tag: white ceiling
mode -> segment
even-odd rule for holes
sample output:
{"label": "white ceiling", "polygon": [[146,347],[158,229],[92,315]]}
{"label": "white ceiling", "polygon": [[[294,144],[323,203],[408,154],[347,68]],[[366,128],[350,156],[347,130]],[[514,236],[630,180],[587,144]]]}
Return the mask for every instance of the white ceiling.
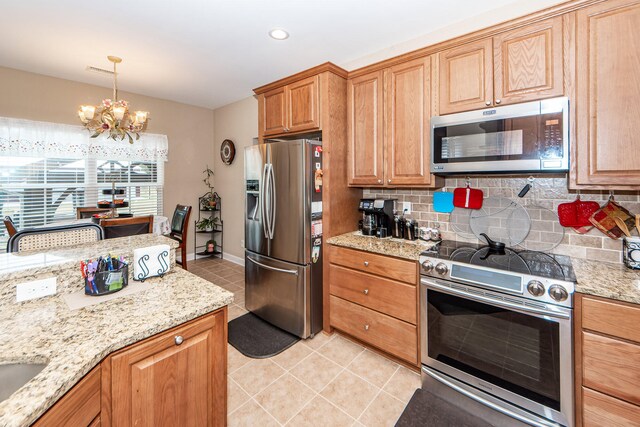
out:
{"label": "white ceiling", "polygon": [[[121,90],[212,108],[216,108],[251,95],[251,89],[326,61],[349,68],[363,65],[359,58],[370,58],[368,63],[412,48],[428,34],[430,41],[442,34],[442,39],[478,28],[478,24],[488,25],[561,1],[555,0],[494,0],[482,2],[475,0],[119,0],[100,1],[58,0],[22,0],[4,2],[0,16],[0,65],[66,79],[110,87],[111,77],[85,71],[87,65],[111,69],[105,55],[119,55],[125,59],[119,68],[119,86]],[[268,37],[268,31],[275,27],[285,28],[292,35],[287,41],[277,41]]]}

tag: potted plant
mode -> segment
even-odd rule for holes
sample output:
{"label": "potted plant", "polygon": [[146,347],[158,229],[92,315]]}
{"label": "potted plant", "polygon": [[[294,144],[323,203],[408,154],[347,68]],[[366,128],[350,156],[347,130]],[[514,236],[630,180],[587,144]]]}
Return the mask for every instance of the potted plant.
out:
{"label": "potted plant", "polygon": [[208,240],[206,246],[206,252],[211,253],[215,252],[217,244],[215,240],[211,239],[213,240]]}
{"label": "potted plant", "polygon": [[202,218],[196,223],[196,227],[199,231],[203,231],[208,232],[212,231],[214,226],[213,222],[211,218]]}
{"label": "potted plant", "polygon": [[207,166],[206,169],[202,172],[206,175],[203,181],[210,191],[204,196],[203,201],[204,209],[215,209],[217,201],[214,195],[214,186],[212,181],[214,176],[214,171]]}

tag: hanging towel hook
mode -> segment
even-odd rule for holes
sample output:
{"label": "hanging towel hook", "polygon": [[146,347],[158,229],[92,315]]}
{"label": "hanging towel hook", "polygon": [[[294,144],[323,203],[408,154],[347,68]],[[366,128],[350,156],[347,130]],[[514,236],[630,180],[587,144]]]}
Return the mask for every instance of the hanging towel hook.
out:
{"label": "hanging towel hook", "polygon": [[471,180],[469,176],[468,175],[465,179],[466,186],[469,187],[470,187]]}

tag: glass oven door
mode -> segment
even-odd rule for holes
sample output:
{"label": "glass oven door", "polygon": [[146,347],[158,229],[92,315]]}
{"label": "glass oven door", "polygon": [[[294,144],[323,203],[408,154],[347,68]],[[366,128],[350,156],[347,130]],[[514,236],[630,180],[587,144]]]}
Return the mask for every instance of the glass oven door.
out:
{"label": "glass oven door", "polygon": [[[543,312],[544,304],[531,312],[516,298],[510,296],[506,302],[499,294],[487,291],[477,291],[476,295],[466,295],[460,288],[429,281],[423,291],[425,324],[426,337],[423,346],[423,363],[481,390],[492,394],[518,406],[548,418],[552,411],[559,422],[573,412],[572,371],[571,310],[553,306],[548,314]],[[496,302],[491,302],[493,294]]]}

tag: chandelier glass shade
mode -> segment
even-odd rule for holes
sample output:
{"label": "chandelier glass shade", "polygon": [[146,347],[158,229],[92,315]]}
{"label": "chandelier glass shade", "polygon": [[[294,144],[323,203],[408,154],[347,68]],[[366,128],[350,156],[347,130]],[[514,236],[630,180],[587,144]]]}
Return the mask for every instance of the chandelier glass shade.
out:
{"label": "chandelier glass shade", "polygon": [[124,100],[118,100],[117,76],[116,65],[122,61],[122,59],[114,56],[107,56],[108,60],[113,63],[113,99],[103,99],[98,106],[86,105],[81,106],[78,112],[79,117],[85,128],[91,132],[91,138],[95,138],[103,134],[114,140],[124,140],[128,138],[129,143],[133,144],[134,140],[140,139],[140,133],[146,130],[148,119],[148,112],[144,111],[136,111],[130,114],[128,102]]}

